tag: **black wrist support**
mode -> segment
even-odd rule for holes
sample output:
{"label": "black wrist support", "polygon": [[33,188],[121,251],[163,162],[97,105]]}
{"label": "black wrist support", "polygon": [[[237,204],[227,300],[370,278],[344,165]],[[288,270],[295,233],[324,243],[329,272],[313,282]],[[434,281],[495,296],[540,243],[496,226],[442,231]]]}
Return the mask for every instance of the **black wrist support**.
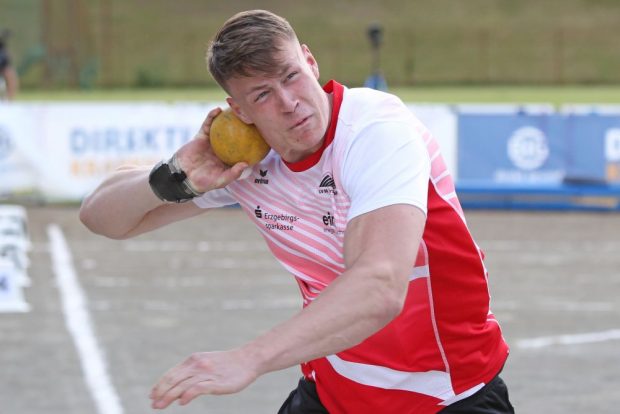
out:
{"label": "black wrist support", "polygon": [[176,159],[176,155],[174,155],[168,162],[161,161],[153,167],[149,175],[149,183],[154,194],[163,201],[182,203],[201,195],[205,193],[198,192],[190,183],[185,173],[180,167]]}

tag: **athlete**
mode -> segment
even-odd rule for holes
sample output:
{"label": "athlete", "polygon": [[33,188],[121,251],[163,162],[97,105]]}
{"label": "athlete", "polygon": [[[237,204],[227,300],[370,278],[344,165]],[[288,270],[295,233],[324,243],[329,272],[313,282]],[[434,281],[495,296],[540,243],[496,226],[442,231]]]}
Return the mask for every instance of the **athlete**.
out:
{"label": "athlete", "polygon": [[14,99],[19,87],[19,79],[17,73],[11,63],[10,57],[6,48],[6,44],[9,37],[9,32],[5,30],[0,33],[0,78],[4,85],[3,92],[6,96],[6,100],[12,100]]}
{"label": "athlete", "polygon": [[209,45],[208,62],[211,74],[228,94],[227,103],[244,122],[255,124],[273,151],[253,168],[242,162],[228,168],[213,155],[208,140],[210,125],[221,109],[211,111],[194,139],[177,150],[172,159],[149,168],[135,167],[119,170],[83,201],[80,218],[94,232],[123,240],[214,208],[238,203],[263,236],[272,253],[297,281],[304,303],[303,309],[290,319],[240,347],[220,352],[197,352],[164,374],[151,390],[152,408],[163,409],[175,401],[185,405],[201,394],[225,394],[239,392],[263,374],[300,364],[303,376],[280,409],[281,414],[322,413],[376,414],[381,413],[513,413],[504,382],[499,376],[509,351],[489,306],[487,275],[480,250],[470,235],[450,176],[433,137],[397,97],[367,88],[348,88],[333,80],[321,87],[317,62],[308,47],[300,43],[287,20],[264,10],[238,13],[225,23]]}

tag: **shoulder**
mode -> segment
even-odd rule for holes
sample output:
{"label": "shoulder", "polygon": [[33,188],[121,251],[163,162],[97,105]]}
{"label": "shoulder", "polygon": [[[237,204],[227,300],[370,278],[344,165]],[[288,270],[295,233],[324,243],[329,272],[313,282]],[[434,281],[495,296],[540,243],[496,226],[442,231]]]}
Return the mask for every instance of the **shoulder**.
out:
{"label": "shoulder", "polygon": [[345,122],[353,122],[360,124],[382,121],[396,120],[411,117],[412,113],[408,109],[401,99],[394,95],[368,88],[352,88],[350,89],[345,89],[340,115],[341,120]]}
{"label": "shoulder", "polygon": [[410,109],[397,96],[368,88],[345,88],[342,102],[338,117],[334,149],[334,157],[343,162],[350,158],[351,151],[354,146],[361,150],[375,153],[379,147],[387,151],[396,150],[410,141],[417,141],[422,142],[422,138],[427,132],[423,124],[418,120]]}
{"label": "shoulder", "polygon": [[381,142],[391,141],[395,144],[403,139],[417,139],[426,132],[424,125],[418,120],[410,109],[397,96],[368,88],[345,89],[343,100],[338,118],[338,131],[339,139],[337,145],[347,148],[362,137],[372,135],[371,141],[376,142],[376,137],[381,136]]}

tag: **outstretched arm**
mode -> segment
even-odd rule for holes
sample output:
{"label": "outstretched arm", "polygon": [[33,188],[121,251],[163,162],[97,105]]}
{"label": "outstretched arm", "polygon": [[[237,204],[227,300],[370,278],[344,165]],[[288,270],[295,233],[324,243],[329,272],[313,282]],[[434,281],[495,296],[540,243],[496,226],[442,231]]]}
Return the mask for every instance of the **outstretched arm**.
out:
{"label": "outstretched arm", "polygon": [[401,312],[407,292],[409,278],[416,256],[425,223],[425,214],[415,206],[399,204],[381,208],[354,218],[347,227],[345,239],[345,258],[347,270],[326,288],[316,300],[293,317],[242,347],[230,351],[197,353],[165,374],[154,387],[151,396],[154,408],[165,408],[177,399],[184,405],[200,394],[225,394],[241,391],[260,375],[351,348],[378,331],[391,321]]}
{"label": "outstretched arm", "polygon": [[[94,192],[84,199],[80,211],[80,220],[93,232],[115,239],[123,239],[156,229],[172,222],[191,217],[204,211],[191,202],[180,204],[164,202],[157,198],[151,189],[148,180],[151,167],[125,167],[118,170],[103,182]],[[223,187],[239,177],[247,165],[241,162],[230,168],[221,162],[212,151],[208,140],[211,123],[221,110],[217,108],[209,112],[195,138],[176,151],[176,157],[181,167],[187,175],[194,188],[201,192]]]}

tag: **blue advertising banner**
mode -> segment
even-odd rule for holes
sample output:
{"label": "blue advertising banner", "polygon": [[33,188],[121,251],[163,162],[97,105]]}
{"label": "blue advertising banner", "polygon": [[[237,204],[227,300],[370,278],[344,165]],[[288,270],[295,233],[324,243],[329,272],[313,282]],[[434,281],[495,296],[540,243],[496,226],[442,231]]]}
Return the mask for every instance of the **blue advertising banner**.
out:
{"label": "blue advertising banner", "polygon": [[501,113],[481,112],[459,112],[458,131],[458,173],[457,188],[462,205],[467,208],[508,208],[620,210],[620,112],[578,111],[535,113],[514,111]]}
{"label": "blue advertising banner", "polygon": [[591,181],[605,183],[620,183],[620,115],[595,114],[565,115],[566,139],[570,149],[566,156],[567,178],[576,181]]}
{"label": "blue advertising banner", "polygon": [[563,116],[555,114],[530,114],[517,112],[510,114],[475,114],[467,113],[459,115],[458,136],[458,173],[459,183],[478,184],[539,185],[562,183],[566,173],[565,156],[567,143],[563,136]]}

